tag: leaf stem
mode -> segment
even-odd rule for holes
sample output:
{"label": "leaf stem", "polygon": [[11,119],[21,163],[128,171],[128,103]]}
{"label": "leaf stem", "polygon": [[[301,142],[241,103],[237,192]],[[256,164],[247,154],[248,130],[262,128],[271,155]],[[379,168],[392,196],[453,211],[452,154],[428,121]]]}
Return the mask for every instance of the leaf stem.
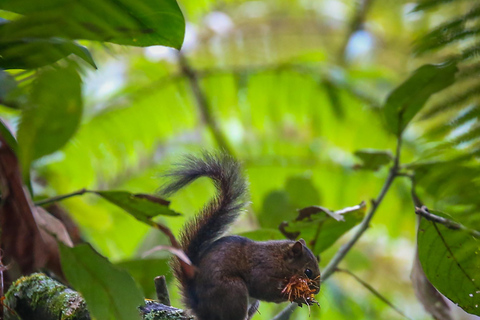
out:
{"label": "leaf stem", "polygon": [[333,273],[336,269],[338,265],[343,259],[350,250],[363,234],[370,226],[370,222],[384,197],[386,194],[396,176],[397,171],[398,167],[395,163],[394,166],[390,169],[389,174],[378,196],[372,203],[371,209],[360,224],[359,227],[353,236],[347,243],[342,246],[322,272],[322,281],[327,280]]}
{"label": "leaf stem", "polygon": [[340,269],[338,268],[334,271],[342,272],[347,274],[351,276],[358,282],[378,298],[388,305],[389,306],[399,314],[407,319],[411,319],[406,315],[397,307],[379,292],[369,284],[361,279],[356,275],[350,271],[345,269]]}
{"label": "leaf stem", "polygon": [[429,212],[426,206],[425,206],[415,208],[415,213],[430,221],[441,224],[450,229],[455,230],[461,230],[466,232],[473,236],[473,237],[480,238],[480,231],[468,228],[463,225],[459,223],[437,215],[433,214]]}
{"label": "leaf stem", "polygon": [[34,203],[36,207],[37,206],[41,206],[52,203],[56,202],[72,197],[85,194],[85,193],[92,192],[84,188],[83,189],[67,194],[53,197],[38,201]]}

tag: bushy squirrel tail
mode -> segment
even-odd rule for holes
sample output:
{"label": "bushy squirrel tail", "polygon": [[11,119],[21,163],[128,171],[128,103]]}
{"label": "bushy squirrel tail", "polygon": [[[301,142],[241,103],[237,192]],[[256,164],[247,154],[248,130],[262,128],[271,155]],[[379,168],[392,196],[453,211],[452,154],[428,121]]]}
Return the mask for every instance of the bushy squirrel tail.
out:
{"label": "bushy squirrel tail", "polygon": [[[239,215],[242,209],[246,204],[247,183],[241,172],[239,163],[230,155],[222,153],[214,154],[205,152],[199,157],[188,155],[171,171],[165,175],[173,180],[161,188],[160,193],[169,196],[202,176],[212,178],[218,193],[196,216],[185,225],[180,237],[180,241],[182,248],[193,264],[197,264],[202,253],[210,244],[220,237]],[[174,267],[177,278],[181,281],[183,288],[187,289],[187,281],[177,263]]]}

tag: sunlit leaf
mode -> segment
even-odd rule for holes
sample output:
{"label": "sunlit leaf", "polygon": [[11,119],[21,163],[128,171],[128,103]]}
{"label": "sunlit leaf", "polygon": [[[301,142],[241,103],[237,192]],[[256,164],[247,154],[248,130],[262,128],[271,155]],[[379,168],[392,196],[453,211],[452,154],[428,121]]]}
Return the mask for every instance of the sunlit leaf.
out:
{"label": "sunlit leaf", "polygon": [[177,216],[180,214],[168,208],[170,202],[166,200],[150,195],[142,194],[134,194],[124,191],[95,191],[95,193],[110,202],[125,210],[137,219],[146,222],[150,219],[159,215]]}
{"label": "sunlit leaf", "polygon": [[32,161],[38,158],[56,151],[66,144],[76,131],[81,119],[82,111],[83,107],[81,93],[81,79],[76,70],[72,66],[65,68],[61,68],[48,70],[40,74],[34,83],[30,94],[28,103],[25,107],[22,113],[20,126],[18,132],[18,143],[20,147],[20,156],[23,173],[27,172]]}
{"label": "sunlit leaf", "polygon": [[144,300],[140,291],[133,279],[126,271],[110,263],[107,259],[96,253],[90,245],[84,244],[71,248],[59,243],[61,254],[61,261],[63,271],[67,279],[74,288],[80,292],[86,301],[89,312],[97,319],[114,320],[125,320],[140,319],[137,307],[142,305]]}
{"label": "sunlit leaf", "polygon": [[[480,240],[475,238],[467,233],[460,230],[455,230],[449,229],[440,224],[422,219],[417,235],[419,260],[428,279],[440,292],[467,312],[480,316],[480,286],[479,282],[480,276]],[[430,210],[433,214],[451,219],[441,212]]]}
{"label": "sunlit leaf", "polygon": [[271,229],[263,228],[257,230],[245,232],[239,234],[237,235],[242,236],[250,239],[256,241],[282,240],[286,238],[285,237],[280,231],[276,229]]}
{"label": "sunlit leaf", "polygon": [[312,249],[315,254],[319,254],[331,246],[345,233],[356,225],[361,222],[365,214],[366,204],[362,202],[360,205],[342,209],[334,212],[335,214],[343,216],[344,221],[339,221],[335,219],[330,215],[321,207],[308,207],[300,210],[296,219],[285,223],[281,225],[280,229],[284,235],[291,239],[303,238]]}
{"label": "sunlit leaf", "polygon": [[425,65],[415,70],[409,78],[399,86],[391,92],[386,101],[383,108],[387,126],[389,131],[397,135],[401,134],[407,125],[421,109],[430,97],[432,95],[446,88],[455,82],[454,74],[459,70],[454,63],[439,65]]}
{"label": "sunlit leaf", "polygon": [[368,149],[363,149],[355,152],[354,155],[358,157],[362,162],[362,163],[355,166],[356,169],[372,170],[375,171],[388,164],[393,160],[392,154],[388,151]]}

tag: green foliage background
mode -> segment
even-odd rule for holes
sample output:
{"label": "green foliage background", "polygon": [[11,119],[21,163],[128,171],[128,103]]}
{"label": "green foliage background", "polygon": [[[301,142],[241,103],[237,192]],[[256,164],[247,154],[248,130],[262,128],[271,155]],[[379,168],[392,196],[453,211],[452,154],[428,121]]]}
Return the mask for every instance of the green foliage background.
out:
{"label": "green foliage background", "polygon": [[[477,9],[472,1],[426,1],[424,8],[407,1],[276,0],[251,1],[180,0],[179,4],[187,21],[183,53],[199,82],[208,103],[207,108],[199,107],[194,92],[174,50],[166,47],[138,48],[80,40],[91,52],[95,62],[68,46],[65,56],[73,52],[77,57],[70,57],[82,77],[81,93],[63,80],[56,80],[43,70],[24,71],[15,69],[1,72],[2,79],[14,80],[20,88],[50,86],[50,95],[32,94],[36,99],[51,99],[50,109],[44,109],[44,123],[28,118],[28,108],[20,123],[21,111],[14,107],[26,97],[0,93],[0,114],[14,133],[19,129],[18,142],[30,153],[22,158],[24,171],[32,164],[32,188],[37,200],[83,189],[92,190],[127,190],[133,193],[154,193],[162,182],[161,173],[183,154],[226,147],[242,162],[250,183],[251,207],[231,231],[262,237],[255,229],[270,229],[271,238],[282,237],[276,230],[282,221],[295,219],[299,208],[316,205],[335,210],[369,201],[378,194],[388,173],[389,154],[395,154],[396,136],[432,94],[453,83],[453,74],[460,70],[454,85],[432,98],[404,133],[401,163],[415,174],[418,192],[426,206],[446,211],[470,228],[480,229],[478,186],[478,60],[472,50],[478,50],[479,14],[468,20],[464,15]],[[414,295],[409,276],[415,252],[416,222],[409,178],[398,178],[382,203],[366,234],[346,257],[340,266],[357,274],[413,319],[430,318]],[[104,199],[88,193],[61,203],[79,225],[83,236],[99,252],[113,262],[127,269],[142,287],[146,296],[154,298],[152,276],[165,273],[171,281],[167,253],[156,253],[141,262],[142,254],[156,245],[169,243],[165,237]],[[339,272],[324,284],[319,299],[321,308],[311,307],[311,318],[330,319],[400,319],[399,315],[349,276]],[[160,218],[175,232],[214,194],[209,181],[201,180],[172,197],[171,208],[184,216]],[[441,63],[455,61],[457,67],[448,65],[448,79],[432,88],[417,82],[389,96],[414,70],[426,63]],[[394,112],[416,94],[425,95],[401,124]],[[263,303],[255,319],[270,319],[285,306]],[[322,268],[352,233],[347,234],[320,255]],[[64,115],[56,105],[66,91],[73,108]],[[56,136],[54,154],[41,140],[48,134]],[[441,47],[429,39],[442,31],[447,33]],[[58,36],[68,39],[104,40],[108,38],[77,37],[67,32]],[[175,285],[171,282],[173,306],[181,306]],[[372,163],[368,155],[378,152],[360,149],[380,150],[379,163]],[[136,45],[114,37],[113,43],[146,46],[154,44],[148,41]],[[306,319],[308,310],[297,310],[293,318]],[[462,22],[452,26],[452,32],[444,26],[463,16]],[[179,48],[172,36],[162,44]],[[178,28],[166,28],[165,34],[179,33]],[[360,29],[353,22],[357,16],[363,20]],[[26,14],[20,9],[6,7],[2,9]],[[220,142],[215,125],[226,142]],[[75,107],[81,98],[84,110]],[[57,123],[65,125],[69,130],[55,127]],[[9,20],[12,13],[2,12]],[[460,33],[470,30],[470,37]]]}

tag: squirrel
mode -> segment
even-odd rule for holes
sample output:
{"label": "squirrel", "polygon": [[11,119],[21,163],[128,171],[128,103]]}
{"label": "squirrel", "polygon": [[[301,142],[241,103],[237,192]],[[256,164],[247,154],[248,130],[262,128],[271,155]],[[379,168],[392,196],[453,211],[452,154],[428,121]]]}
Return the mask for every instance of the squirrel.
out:
{"label": "squirrel", "polygon": [[173,261],[173,268],[175,276],[179,281],[185,305],[193,312],[197,320],[250,320],[259,307],[259,300],[277,303],[287,301],[288,297],[282,291],[289,279],[295,276],[311,279],[315,286],[309,287],[315,294],[319,292],[320,284],[320,274],[318,262],[311,250],[307,248],[303,239],[297,241],[289,240],[275,240],[259,242],[240,236],[222,236],[239,215],[247,203],[247,183],[241,172],[239,163],[230,156],[222,153],[217,154],[205,153],[200,157],[188,156],[170,172],[164,175],[173,179],[159,191],[164,195],[170,195],[201,177],[207,177],[213,180],[218,193],[192,220],[186,223],[180,235],[181,246],[195,268],[194,276],[185,273],[181,267],[178,259]]}

